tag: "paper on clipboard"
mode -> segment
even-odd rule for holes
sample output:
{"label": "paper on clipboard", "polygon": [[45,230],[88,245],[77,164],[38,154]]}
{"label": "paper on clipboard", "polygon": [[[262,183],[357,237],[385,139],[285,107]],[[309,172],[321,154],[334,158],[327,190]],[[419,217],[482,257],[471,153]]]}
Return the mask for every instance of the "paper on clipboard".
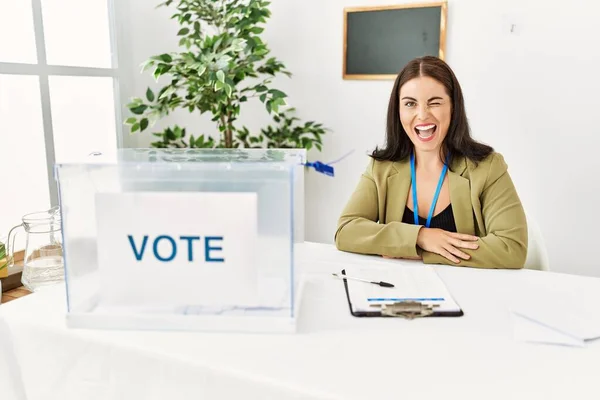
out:
{"label": "paper on clipboard", "polygon": [[382,287],[378,285],[347,279],[350,301],[355,312],[366,311],[378,311],[373,305],[390,304],[402,301],[417,301],[427,304],[437,305],[435,312],[460,312],[461,308],[455,301],[441,279],[432,267],[420,265],[407,265],[403,266],[370,266],[366,267],[356,266],[345,267],[346,275],[367,279],[373,281],[383,281],[395,284],[393,288]]}

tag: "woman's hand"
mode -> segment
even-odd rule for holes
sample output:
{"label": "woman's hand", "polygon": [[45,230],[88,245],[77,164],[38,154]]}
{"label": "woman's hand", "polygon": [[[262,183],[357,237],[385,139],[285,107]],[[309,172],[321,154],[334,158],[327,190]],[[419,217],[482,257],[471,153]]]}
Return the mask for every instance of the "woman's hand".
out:
{"label": "woman's hand", "polygon": [[464,234],[449,232],[441,229],[424,227],[419,230],[417,238],[417,245],[424,250],[438,254],[455,263],[460,263],[459,257],[467,261],[471,256],[458,249],[462,248],[475,250],[479,247],[477,243],[478,237]]}

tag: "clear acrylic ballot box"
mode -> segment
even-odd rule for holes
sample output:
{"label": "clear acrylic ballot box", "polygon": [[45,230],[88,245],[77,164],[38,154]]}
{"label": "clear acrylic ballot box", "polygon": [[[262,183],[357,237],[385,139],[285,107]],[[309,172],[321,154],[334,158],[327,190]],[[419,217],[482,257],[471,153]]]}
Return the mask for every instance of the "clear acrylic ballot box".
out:
{"label": "clear acrylic ballot box", "polygon": [[303,180],[297,176],[304,173],[305,151],[277,149],[121,149],[110,157],[91,157],[88,161],[56,165],[55,174],[59,190],[69,326],[82,328],[272,332],[295,332],[301,288],[295,272],[293,254],[297,199],[303,197]]}

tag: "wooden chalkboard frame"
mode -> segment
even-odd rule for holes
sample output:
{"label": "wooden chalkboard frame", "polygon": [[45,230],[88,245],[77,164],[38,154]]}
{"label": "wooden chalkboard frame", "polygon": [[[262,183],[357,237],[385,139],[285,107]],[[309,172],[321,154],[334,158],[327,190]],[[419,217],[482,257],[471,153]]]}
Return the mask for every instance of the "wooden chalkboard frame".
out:
{"label": "wooden chalkboard frame", "polygon": [[344,8],[343,39],[343,69],[342,74],[344,80],[392,80],[396,78],[397,74],[347,74],[347,22],[349,13],[359,12],[378,11],[392,10],[414,8],[418,8],[441,7],[440,22],[440,31],[439,50],[438,57],[445,61],[446,34],[447,14],[447,1],[442,2],[402,4],[398,5],[380,6],[350,7]]}

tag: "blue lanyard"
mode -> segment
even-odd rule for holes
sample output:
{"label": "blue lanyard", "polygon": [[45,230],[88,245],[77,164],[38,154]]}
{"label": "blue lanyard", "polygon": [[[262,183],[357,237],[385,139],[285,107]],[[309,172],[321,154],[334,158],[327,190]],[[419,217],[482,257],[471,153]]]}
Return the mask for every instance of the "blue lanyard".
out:
{"label": "blue lanyard", "polygon": [[[416,173],[415,168],[415,161],[414,152],[412,152],[410,160],[411,172],[412,189],[413,197],[413,205],[414,221],[415,225],[419,225],[418,207],[417,192]],[[443,167],[437,187],[432,202],[428,215],[425,226],[429,229],[432,217],[443,183],[448,167],[448,157],[447,160]]]}

